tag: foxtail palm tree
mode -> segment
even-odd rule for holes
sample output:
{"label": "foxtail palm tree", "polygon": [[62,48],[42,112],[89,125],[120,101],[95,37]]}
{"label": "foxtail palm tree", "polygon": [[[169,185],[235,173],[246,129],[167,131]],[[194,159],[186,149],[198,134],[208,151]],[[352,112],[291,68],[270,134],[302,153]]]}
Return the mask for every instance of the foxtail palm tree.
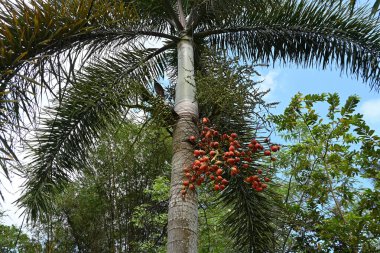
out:
{"label": "foxtail palm tree", "polygon": [[[153,90],[153,82],[168,73],[176,78],[174,111],[177,115],[173,139],[173,154],[168,229],[168,252],[197,252],[197,193],[190,193],[183,199],[180,193],[182,170],[193,162],[192,147],[186,140],[189,135],[196,134],[196,121],[198,117],[194,73],[199,67],[199,60],[202,56],[202,48],[206,47],[253,62],[273,62],[292,63],[305,67],[336,67],[349,74],[368,82],[371,88],[379,90],[380,78],[379,60],[380,44],[379,24],[366,8],[356,8],[353,12],[348,6],[337,1],[287,0],[218,0],[142,0],[136,1],[122,0],[31,0],[29,4],[19,0],[12,1],[0,0],[0,92],[11,91],[7,96],[19,97],[31,91],[34,97],[40,84],[55,96],[55,105],[47,111],[50,115],[39,130],[28,167],[25,190],[19,201],[31,219],[43,218],[45,213],[52,207],[49,203],[54,193],[61,190],[75,172],[79,172],[86,160],[86,154],[100,132],[112,129],[114,123],[136,108],[150,112],[164,111],[167,105],[159,101]],[[156,46],[147,48],[147,39],[157,41]]]}

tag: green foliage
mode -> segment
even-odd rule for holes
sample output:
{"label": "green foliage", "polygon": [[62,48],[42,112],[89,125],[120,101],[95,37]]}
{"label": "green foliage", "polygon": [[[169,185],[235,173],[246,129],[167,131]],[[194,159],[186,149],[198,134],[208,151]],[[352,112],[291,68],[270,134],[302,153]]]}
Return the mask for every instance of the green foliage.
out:
{"label": "green foliage", "polygon": [[86,165],[83,169],[81,174],[77,175],[74,181],[68,185],[63,192],[55,196],[53,204],[54,209],[45,214],[48,219],[39,222],[40,227],[34,227],[34,231],[41,233],[40,240],[48,238],[44,246],[58,252],[107,252],[121,251],[126,252],[158,252],[165,244],[166,233],[168,186],[166,176],[168,169],[168,162],[170,158],[170,140],[165,132],[151,125],[140,125],[129,123],[115,126],[116,131],[111,134],[105,134],[101,136],[101,142],[93,149]]}
{"label": "green foliage", "polygon": [[[37,253],[42,252],[42,245],[38,241],[30,239],[28,235],[21,231],[14,225],[10,226],[5,225],[0,223],[0,252],[5,253]],[[4,215],[0,212],[0,218]]]}
{"label": "green foliage", "polygon": [[[283,224],[282,235],[282,248],[278,250],[284,252],[290,250],[296,252],[329,252],[333,250],[352,252],[375,252],[380,237],[379,194],[380,189],[378,169],[380,154],[380,145],[379,138],[367,125],[360,114],[354,112],[360,100],[357,96],[350,96],[342,106],[338,94],[324,94],[303,95],[298,93],[291,101],[284,114],[271,117],[283,137],[292,143],[281,151],[280,162],[279,166],[283,169],[284,180],[288,180],[284,190],[286,192],[284,201],[287,208],[287,221]],[[324,117],[318,114],[323,109],[328,110]]]}

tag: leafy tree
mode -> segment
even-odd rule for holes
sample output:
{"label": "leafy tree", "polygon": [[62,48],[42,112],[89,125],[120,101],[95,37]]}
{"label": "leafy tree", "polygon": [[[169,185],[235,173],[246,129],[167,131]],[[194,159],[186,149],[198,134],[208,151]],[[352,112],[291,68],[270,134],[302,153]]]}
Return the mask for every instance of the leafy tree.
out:
{"label": "leafy tree", "polygon": [[[280,165],[283,169],[283,176],[288,182],[283,192],[285,197],[284,201],[288,211],[288,217],[283,227],[282,248],[277,252],[377,252],[380,234],[379,197],[380,189],[378,168],[380,159],[379,138],[368,126],[363,119],[362,115],[354,112],[360,99],[356,96],[349,96],[344,105],[340,105],[339,94],[303,95],[299,93],[293,99],[282,115],[274,116],[273,120],[277,125],[280,132],[291,144],[283,148]],[[325,115],[318,114],[323,109],[327,111]]]}
{"label": "leafy tree", "polygon": [[[19,230],[20,229],[13,225],[12,226],[8,226],[4,224],[0,224],[0,252],[5,253],[34,253],[41,252],[43,246],[37,241],[32,239],[26,234]],[[5,214],[0,212],[0,213],[0,220]]]}
{"label": "leafy tree", "polygon": [[170,142],[167,133],[150,125],[144,126],[130,123],[120,125],[117,131],[113,135],[107,134],[101,137],[101,141],[91,155],[88,167],[84,168],[81,174],[55,200],[55,208],[49,212],[49,220],[41,223],[42,234],[40,237],[50,238],[46,243],[47,247],[51,247],[54,252],[158,252],[166,243],[167,206],[168,196],[162,193],[168,186],[166,181],[162,181],[159,176],[168,175],[168,165],[170,158]]}
{"label": "leafy tree", "polygon": [[[177,81],[175,87],[174,119],[172,173],[168,220],[168,252],[195,252],[197,243],[197,197],[195,193],[183,199],[179,193],[183,167],[190,164],[193,159],[190,143],[184,141],[189,135],[196,134],[194,118],[198,117],[198,106],[195,100],[194,72],[203,68],[199,63],[205,49],[219,50],[255,62],[281,61],[285,63],[292,62],[305,67],[318,65],[325,69],[330,63],[342,70],[361,78],[377,89],[379,81],[378,53],[379,49],[378,21],[370,16],[366,8],[359,8],[351,12],[347,5],[342,6],[337,0],[327,4],[320,1],[293,0],[253,1],[246,0],[228,1],[181,1],[162,0],[126,1],[92,1],[32,0],[29,4],[17,0],[13,3],[1,1],[1,38],[0,51],[2,59],[0,67],[2,88],[11,90],[11,83],[15,83],[16,91],[9,94],[17,98],[20,90],[26,92],[33,81],[52,91],[57,103],[49,111],[52,117],[45,119],[36,139],[24,194],[20,200],[32,219],[42,218],[51,207],[49,201],[53,198],[51,194],[62,190],[73,172],[81,169],[88,163],[87,152],[102,131],[108,131],[126,114],[137,108],[150,112],[168,112],[167,107],[160,99],[163,92],[153,92],[156,80],[168,73]],[[149,38],[162,41],[156,47],[147,48],[143,41]],[[84,54],[81,63],[77,63],[78,56]],[[53,83],[57,83],[58,95],[53,88]]]}

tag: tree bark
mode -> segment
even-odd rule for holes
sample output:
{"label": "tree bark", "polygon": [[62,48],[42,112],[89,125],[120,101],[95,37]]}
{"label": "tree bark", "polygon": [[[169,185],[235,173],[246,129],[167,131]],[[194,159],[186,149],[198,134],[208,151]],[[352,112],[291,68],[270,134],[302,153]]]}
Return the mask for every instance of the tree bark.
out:
{"label": "tree bark", "polygon": [[172,163],[171,186],[169,203],[168,224],[168,253],[197,253],[197,247],[198,212],[197,195],[195,191],[188,190],[185,196],[181,194],[183,174],[185,168],[190,166],[194,159],[193,152],[194,146],[186,140],[192,135],[197,135],[198,106],[195,100],[194,65],[193,50],[193,45],[190,37],[184,36],[178,45],[178,76],[176,88],[175,106],[175,110],[179,117],[173,135],[173,154]]}

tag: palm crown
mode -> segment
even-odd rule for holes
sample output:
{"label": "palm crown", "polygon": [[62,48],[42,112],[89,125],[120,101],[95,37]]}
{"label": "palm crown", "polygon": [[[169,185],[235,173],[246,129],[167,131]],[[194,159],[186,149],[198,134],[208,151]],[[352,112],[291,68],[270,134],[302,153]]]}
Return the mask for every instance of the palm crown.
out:
{"label": "palm crown", "polygon": [[[32,218],[42,216],[49,207],[50,194],[62,188],[73,173],[86,163],[86,152],[95,141],[100,132],[112,128],[113,123],[118,120],[131,109],[153,110],[157,105],[154,98],[153,81],[169,73],[173,76],[177,76],[177,46],[185,38],[190,38],[194,53],[194,69],[201,69],[200,60],[206,47],[232,55],[236,55],[248,61],[293,63],[306,67],[338,67],[343,71],[369,83],[370,87],[378,90],[380,86],[379,68],[380,38],[378,22],[366,8],[358,8],[353,11],[337,1],[275,0],[268,1],[256,0],[193,0],[95,1],[91,0],[55,1],[34,0],[29,4],[17,0],[12,3],[1,1],[0,61],[0,92],[13,91],[5,95],[11,99],[22,99],[27,102],[17,106],[13,103],[2,104],[15,117],[14,124],[19,124],[19,111],[30,112],[35,103],[33,96],[39,91],[40,83],[56,97],[56,105],[47,111],[53,116],[44,120],[33,150],[24,193],[20,201]],[[148,48],[144,42],[147,38],[159,41],[159,46]],[[148,100],[148,106],[141,104],[141,99]]]}

